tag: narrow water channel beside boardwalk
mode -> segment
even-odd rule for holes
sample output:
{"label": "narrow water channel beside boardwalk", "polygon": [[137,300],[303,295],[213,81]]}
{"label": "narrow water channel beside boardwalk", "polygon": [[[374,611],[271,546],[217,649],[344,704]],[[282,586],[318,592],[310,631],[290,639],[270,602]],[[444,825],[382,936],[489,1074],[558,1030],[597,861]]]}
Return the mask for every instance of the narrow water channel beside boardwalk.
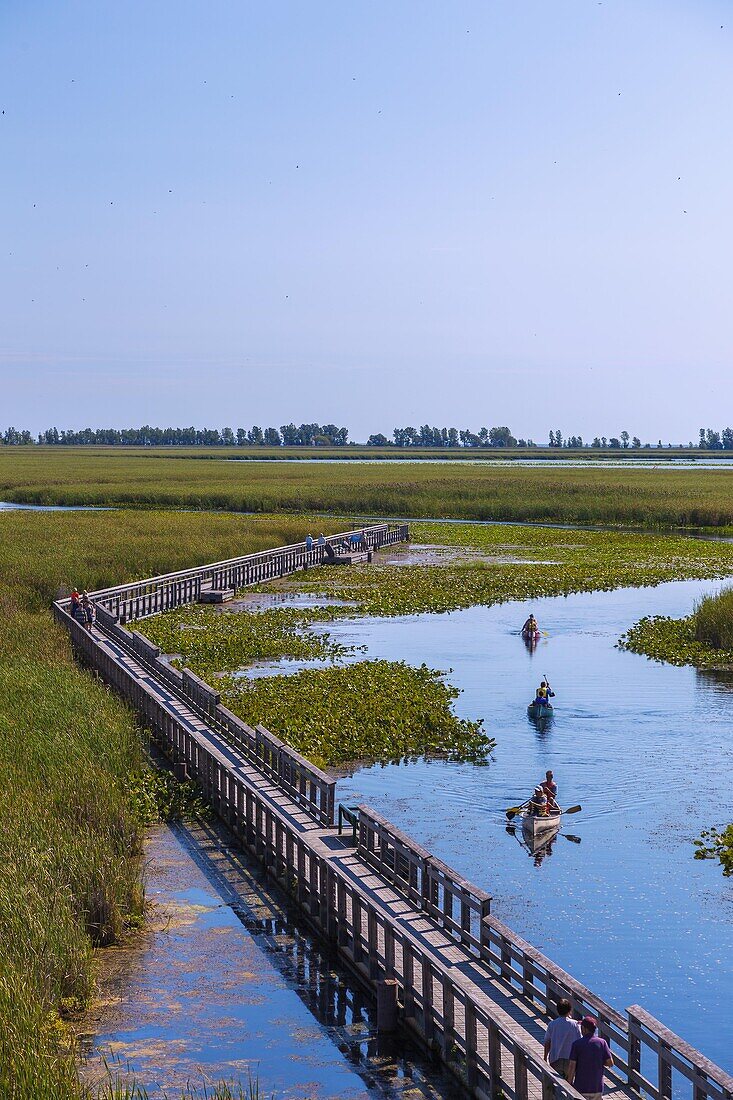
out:
{"label": "narrow water channel beside boardwalk", "polygon": [[[733,673],[707,673],[655,663],[615,648],[619,636],[643,614],[686,615],[699,595],[718,589],[721,582],[690,582],[576,595],[396,619],[363,618],[327,624],[334,641],[367,646],[367,657],[398,659],[451,671],[447,679],[464,691],[455,707],[464,717],[485,717],[487,732],[498,740],[493,762],[484,767],[433,760],[365,768],[339,782],[337,798],[352,805],[363,800],[492,895],[494,913],[565,969],[619,1009],[638,1002],[729,1071],[733,1069],[733,1012],[729,1011],[733,975],[733,886],[716,863],[693,860],[693,839],[707,826],[733,821]],[[569,819],[543,859],[523,849],[520,835],[507,833],[505,809],[522,801],[549,767],[556,773],[562,805],[582,803],[583,812]],[[526,706],[545,673],[557,693],[552,725],[538,730],[527,717]],[[531,609],[548,635],[530,652],[516,632]]]}
{"label": "narrow water channel beside boardwalk", "polygon": [[260,1096],[280,1100],[455,1100],[462,1094],[439,1068],[425,1061],[419,1050],[377,1039],[373,1007],[356,982],[334,962],[288,910],[256,864],[230,847],[231,834],[213,822],[150,830],[147,842],[147,898],[150,905],[145,930],[120,947],[102,951],[96,1001],[78,1028],[83,1077],[93,1090],[105,1080],[104,1058],[120,1076],[126,1072],[154,1098],[174,1100],[188,1084],[200,1087],[224,1080],[248,1085],[249,1078],[259,1082]]}

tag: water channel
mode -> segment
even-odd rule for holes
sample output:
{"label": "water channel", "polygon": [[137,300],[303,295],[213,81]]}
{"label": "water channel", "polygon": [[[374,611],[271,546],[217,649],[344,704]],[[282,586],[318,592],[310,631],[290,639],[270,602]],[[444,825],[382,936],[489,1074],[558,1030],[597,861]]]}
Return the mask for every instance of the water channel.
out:
{"label": "water channel", "polygon": [[[724,879],[717,864],[694,860],[692,842],[702,829],[733,820],[733,673],[709,673],[659,664],[615,648],[617,639],[630,624],[645,614],[687,615],[697,597],[720,586],[710,582],[676,582],[650,588],[575,595],[398,619],[357,619],[328,624],[333,640],[367,646],[367,655],[451,669],[449,680],[464,691],[455,707],[464,717],[485,717],[487,729],[498,741],[492,764],[485,767],[424,760],[362,769],[339,782],[338,797],[349,804],[365,801],[494,897],[493,911],[520,934],[618,1009],[638,1002],[729,1071],[733,1068],[733,1017],[729,1002],[733,979],[733,882]],[[548,767],[554,770],[563,804],[582,803],[583,813],[570,818],[548,851],[533,854],[523,848],[520,835],[507,833],[504,809],[523,800]],[[557,695],[555,716],[550,727],[537,729],[525,715],[534,687],[546,673]],[[515,633],[531,607],[548,636],[531,652]]]}
{"label": "water channel", "polygon": [[[733,821],[733,673],[706,673],[654,663],[614,647],[623,630],[644,614],[686,615],[697,598],[720,584],[694,581],[473,608],[441,615],[347,619],[327,624],[333,640],[366,648],[353,656],[398,659],[449,671],[449,680],[464,691],[455,707],[465,717],[483,717],[498,746],[486,767],[422,759],[394,765],[367,767],[339,780],[337,798],[349,804],[366,802],[495,897],[492,911],[540,950],[619,1009],[638,1002],[727,1070],[733,1069],[733,1015],[728,1008],[733,972],[733,884],[713,862],[694,861],[692,841],[705,828]],[[121,1000],[129,1005],[119,1018],[103,1017],[90,1027],[89,1051],[113,1048],[136,1030],[182,1046],[181,1066],[190,1068],[198,1057],[222,1077],[257,1055],[263,1084],[286,1087],[278,1096],[390,1095],[394,1091],[426,1096],[447,1094],[421,1070],[417,1086],[392,1059],[381,1073],[366,1012],[348,1013],[349,1035],[327,1011],[306,1027],[295,1019],[321,980],[298,981],[283,971],[274,1000],[271,970],[278,967],[278,937],[259,937],[262,955],[254,967],[245,922],[236,952],[188,962],[190,1006],[199,982],[211,987],[207,966],[234,992],[221,1019],[200,1019],[192,1049],[187,1014],[169,1017],[169,1004],[181,1002],[164,981],[130,984]],[[521,833],[507,831],[505,809],[522,801],[548,768],[555,770],[562,804],[583,804],[548,848],[532,853],[523,846]],[[213,876],[195,882],[182,871],[179,894],[160,883],[154,888],[178,903],[192,888],[208,922],[214,909],[231,936],[238,908]],[[539,729],[525,715],[534,687],[546,673],[557,693],[553,724]],[[531,608],[547,633],[534,651],[527,650],[516,630]],[[258,668],[257,672],[297,672],[300,662]],[[159,941],[145,966],[162,971]],[[145,1069],[146,1061],[132,1043],[132,1065]],[[156,1084],[151,1070],[141,1080]],[[145,1007],[142,1022],[135,995]]]}

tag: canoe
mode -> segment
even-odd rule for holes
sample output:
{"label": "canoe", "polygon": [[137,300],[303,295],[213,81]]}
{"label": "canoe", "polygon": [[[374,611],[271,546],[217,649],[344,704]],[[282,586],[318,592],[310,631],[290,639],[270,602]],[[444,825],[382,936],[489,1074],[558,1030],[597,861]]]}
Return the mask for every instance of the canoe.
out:
{"label": "canoe", "polygon": [[554,707],[549,703],[545,705],[539,704],[532,702],[527,708],[528,717],[532,719],[548,719],[554,715]]}
{"label": "canoe", "polygon": [[541,635],[539,630],[534,632],[528,631],[522,631],[522,636],[525,641],[530,642],[535,642],[539,640]]}
{"label": "canoe", "polygon": [[561,814],[557,813],[546,816],[535,815],[524,812],[522,815],[522,828],[524,833],[531,837],[543,836],[548,835],[553,831],[558,829],[561,823]]}

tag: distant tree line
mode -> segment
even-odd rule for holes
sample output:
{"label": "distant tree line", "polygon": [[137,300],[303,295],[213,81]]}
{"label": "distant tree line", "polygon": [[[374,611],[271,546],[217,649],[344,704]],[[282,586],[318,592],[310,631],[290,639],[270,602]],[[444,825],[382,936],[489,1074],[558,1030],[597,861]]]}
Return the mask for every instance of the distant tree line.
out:
{"label": "distant tree line", "polygon": [[3,443],[11,445],[33,444],[46,445],[176,446],[226,446],[239,447],[262,446],[345,446],[348,442],[348,429],[331,424],[320,425],[316,423],[296,425],[292,423],[277,428],[253,426],[249,428],[159,428],[146,425],[140,428],[117,429],[107,428],[96,429],[86,428],[79,431],[59,430],[55,427],[40,432],[35,440],[30,432],[8,428],[2,436]]}
{"label": "distant tree line", "polygon": [[[63,445],[152,446],[311,447],[315,446],[342,447],[360,445],[350,440],[348,429],[331,424],[305,423],[298,426],[292,423],[280,427],[222,428],[162,428],[146,425],[137,429],[87,428],[77,431],[49,428],[34,437],[29,431],[8,427],[0,437],[3,445]],[[476,449],[499,448],[535,448],[539,445],[531,439],[516,438],[506,426],[482,428],[477,432],[453,427],[433,427],[426,424],[419,428],[409,427],[394,428],[391,438],[381,433],[371,434],[367,440],[367,446],[405,449],[430,448]],[[617,436],[596,436],[589,444],[579,435],[564,436],[560,430],[549,431],[549,448],[632,450],[680,446],[708,450],[733,450],[733,428],[718,430],[699,428],[699,441],[682,444],[643,442],[625,430]]]}

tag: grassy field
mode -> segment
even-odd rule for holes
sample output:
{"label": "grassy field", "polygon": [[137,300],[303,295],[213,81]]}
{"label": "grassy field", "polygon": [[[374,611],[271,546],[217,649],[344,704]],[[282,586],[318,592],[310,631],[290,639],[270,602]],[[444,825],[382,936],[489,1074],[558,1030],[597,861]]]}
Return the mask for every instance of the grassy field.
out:
{"label": "grassy field", "polygon": [[332,514],[544,521],[661,527],[733,527],[733,470],[626,469],[590,468],[518,468],[469,465],[463,462],[382,464],[274,463],[263,461],[234,462],[215,452],[204,462],[205,451],[191,458],[174,451],[129,452],[116,449],[0,448],[0,499],[27,503],[111,505],[266,512],[326,512]]}
{"label": "grassy field", "polygon": [[78,1100],[80,1092],[62,1018],[84,1001],[92,985],[92,945],[114,941],[141,914],[141,840],[135,783],[143,763],[140,742],[131,713],[100,684],[74,665],[65,633],[54,627],[49,608],[56,593],[75,584],[91,588],[292,541],[302,535],[302,523],[292,518],[128,513],[49,514],[9,513],[0,516],[0,603],[3,625],[0,634],[0,938],[0,1095],[6,1100]]}

